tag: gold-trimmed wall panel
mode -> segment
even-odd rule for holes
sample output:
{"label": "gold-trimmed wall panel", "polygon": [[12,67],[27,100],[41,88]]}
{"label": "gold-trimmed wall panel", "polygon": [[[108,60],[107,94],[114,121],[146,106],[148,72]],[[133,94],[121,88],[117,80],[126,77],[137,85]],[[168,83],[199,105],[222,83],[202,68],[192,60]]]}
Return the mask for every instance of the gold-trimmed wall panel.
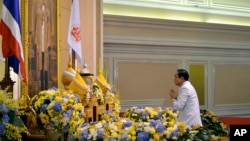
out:
{"label": "gold-trimmed wall panel", "polygon": [[[20,15],[22,20],[21,21],[21,26],[22,32],[21,30],[22,38],[22,43],[24,56],[24,60],[25,66],[27,79],[28,78],[29,80],[28,75],[28,58],[28,29],[27,31],[28,27],[28,11],[27,6],[28,8],[28,4],[27,0],[21,0],[20,3],[21,7],[20,8],[21,13]],[[27,85],[22,82],[21,85],[21,96],[27,97],[28,95],[28,83]]]}

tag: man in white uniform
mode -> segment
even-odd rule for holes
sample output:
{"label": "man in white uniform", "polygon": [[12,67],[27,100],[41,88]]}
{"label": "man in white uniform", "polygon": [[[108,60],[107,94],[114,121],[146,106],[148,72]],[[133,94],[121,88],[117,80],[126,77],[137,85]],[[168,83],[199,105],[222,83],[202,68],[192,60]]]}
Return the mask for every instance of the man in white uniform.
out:
{"label": "man in white uniform", "polygon": [[170,91],[170,96],[173,101],[173,108],[179,111],[180,112],[178,116],[178,122],[185,122],[189,125],[191,126],[199,124],[201,126],[202,126],[199,103],[196,91],[192,84],[188,81],[189,79],[189,74],[186,70],[182,69],[178,69],[175,75],[174,81],[177,86],[179,86],[179,89],[177,94],[172,88]]}

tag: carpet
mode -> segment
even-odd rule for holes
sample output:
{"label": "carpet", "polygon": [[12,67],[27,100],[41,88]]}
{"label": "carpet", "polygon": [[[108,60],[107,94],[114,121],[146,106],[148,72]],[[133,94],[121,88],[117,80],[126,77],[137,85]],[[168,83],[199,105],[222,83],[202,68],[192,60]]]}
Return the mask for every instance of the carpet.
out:
{"label": "carpet", "polygon": [[250,125],[250,117],[231,117],[223,116],[219,118],[228,126],[229,128],[230,126],[231,125]]}

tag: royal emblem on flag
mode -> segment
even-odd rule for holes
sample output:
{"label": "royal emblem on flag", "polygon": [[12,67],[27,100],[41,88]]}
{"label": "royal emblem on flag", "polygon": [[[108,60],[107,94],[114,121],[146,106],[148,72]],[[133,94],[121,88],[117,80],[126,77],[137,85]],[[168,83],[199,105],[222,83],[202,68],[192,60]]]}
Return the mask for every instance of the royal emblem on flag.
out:
{"label": "royal emblem on flag", "polygon": [[80,42],[81,40],[80,29],[79,25],[74,25],[74,27],[72,29],[70,33],[71,33],[71,37],[77,42]]}

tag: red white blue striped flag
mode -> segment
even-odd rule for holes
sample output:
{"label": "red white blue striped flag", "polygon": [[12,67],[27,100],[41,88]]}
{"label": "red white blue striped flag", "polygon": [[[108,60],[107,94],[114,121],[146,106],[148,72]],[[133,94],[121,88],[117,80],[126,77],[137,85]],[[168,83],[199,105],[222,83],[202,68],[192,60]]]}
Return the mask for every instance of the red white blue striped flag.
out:
{"label": "red white blue striped flag", "polygon": [[19,0],[3,0],[2,13],[2,17],[0,23],[0,33],[2,36],[2,47],[1,51],[4,58],[8,58],[9,66],[12,67],[15,73],[19,74],[20,78],[26,83],[27,83],[25,67],[23,52],[21,36],[20,19],[20,13]]}

